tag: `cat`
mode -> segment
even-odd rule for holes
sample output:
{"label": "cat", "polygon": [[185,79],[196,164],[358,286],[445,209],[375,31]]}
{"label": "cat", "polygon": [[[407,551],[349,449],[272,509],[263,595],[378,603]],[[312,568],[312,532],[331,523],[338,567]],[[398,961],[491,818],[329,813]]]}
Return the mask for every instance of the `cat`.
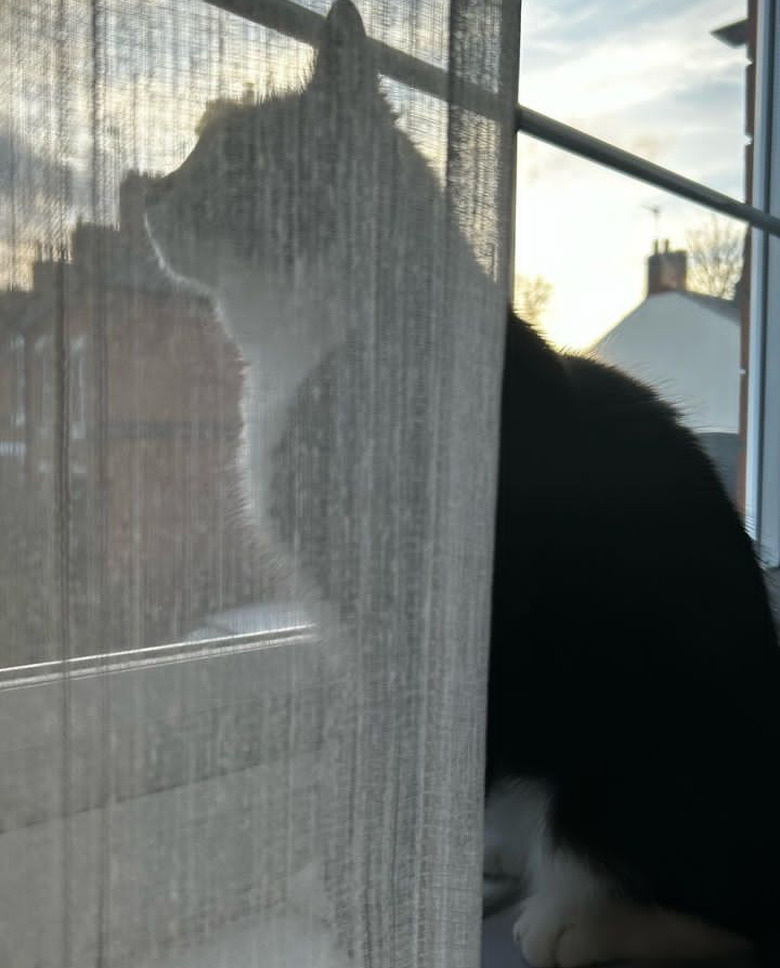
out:
{"label": "cat", "polygon": [[493,866],[523,883],[528,893],[514,929],[531,964],[567,966],[621,958],[702,956],[776,945],[780,920],[776,883],[780,852],[780,786],[773,775],[780,751],[780,654],[762,576],[747,535],[713,467],[675,412],[649,389],[595,360],[556,353],[529,327],[512,318],[507,327],[494,579],[486,779]]}
{"label": "cat", "polygon": [[[488,698],[486,789],[486,865],[524,893],[514,926],[518,945],[533,968],[571,968],[619,958],[683,958],[774,944],[780,912],[774,887],[780,864],[780,798],[771,774],[780,760],[780,655],[759,567],[734,508],[693,436],[649,389],[588,358],[562,355],[509,312],[503,381]],[[260,104],[222,104],[208,120],[192,153],[177,171],[149,184],[146,215],[150,236],[168,273],[209,294],[248,365],[247,429],[248,513],[252,519],[275,521],[276,536],[347,626],[355,624],[361,598],[370,598],[372,648],[391,648],[388,630],[399,610],[381,554],[366,554],[359,537],[392,509],[397,521],[420,499],[427,482],[414,470],[425,461],[425,441],[415,428],[432,416],[432,395],[411,415],[399,401],[425,400],[430,384],[445,378],[446,350],[501,297],[455,226],[435,176],[396,120],[381,92],[361,19],[349,0],[336,0],[328,16],[311,77],[302,92],[271,97]],[[391,360],[403,393],[377,379],[377,360]],[[373,463],[393,454],[401,453],[399,472],[373,475]],[[405,569],[424,568],[424,551],[407,551]],[[442,259],[417,258],[422,243]],[[371,340],[361,339],[362,322],[371,318]],[[410,591],[405,613],[421,609]]]}

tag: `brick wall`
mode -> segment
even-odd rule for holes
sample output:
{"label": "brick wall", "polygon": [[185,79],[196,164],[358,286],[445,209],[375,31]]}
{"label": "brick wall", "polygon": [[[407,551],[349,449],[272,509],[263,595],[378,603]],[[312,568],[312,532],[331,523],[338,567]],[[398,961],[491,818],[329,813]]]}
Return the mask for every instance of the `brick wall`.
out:
{"label": "brick wall", "polygon": [[[62,654],[55,622],[25,621],[25,613],[40,612],[57,594],[57,568],[62,545],[56,510],[67,507],[70,604],[70,650],[81,654],[175,640],[200,623],[206,614],[270,595],[273,587],[256,532],[241,515],[240,458],[242,363],[234,345],[225,337],[207,301],[170,286],[158,268],[141,228],[136,188],[131,177],[123,192],[121,228],[78,224],[72,236],[69,258],[41,257],[34,267],[32,291],[0,293],[0,439],[25,443],[14,459],[15,476],[3,473],[1,498],[22,529],[19,507],[36,522],[0,553],[0,582],[16,601],[20,627],[10,633],[0,664]],[[25,427],[15,427],[12,409],[14,366],[11,339],[25,340]],[[67,450],[61,450],[60,422],[66,416]],[[64,483],[56,472],[65,460],[70,471]]]}

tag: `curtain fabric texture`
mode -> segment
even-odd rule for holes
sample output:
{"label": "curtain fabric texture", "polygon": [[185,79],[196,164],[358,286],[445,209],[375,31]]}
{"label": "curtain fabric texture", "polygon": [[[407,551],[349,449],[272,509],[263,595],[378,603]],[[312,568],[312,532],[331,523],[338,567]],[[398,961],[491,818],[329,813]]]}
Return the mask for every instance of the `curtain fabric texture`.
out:
{"label": "curtain fabric texture", "polygon": [[0,585],[0,963],[9,968],[228,968],[477,965],[479,947],[483,733],[498,410],[507,275],[518,10],[510,0],[310,0],[305,5],[187,0],[6,0],[0,9]]}

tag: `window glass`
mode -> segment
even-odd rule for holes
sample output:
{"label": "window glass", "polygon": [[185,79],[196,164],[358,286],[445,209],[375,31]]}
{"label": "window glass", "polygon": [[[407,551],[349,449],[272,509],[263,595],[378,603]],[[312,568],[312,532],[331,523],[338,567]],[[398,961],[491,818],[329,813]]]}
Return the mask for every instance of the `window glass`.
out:
{"label": "window glass", "polygon": [[523,21],[519,99],[522,104],[740,199],[745,193],[744,150],[747,50],[746,0],[678,0],[674,4],[647,0],[620,3],[604,0],[524,0],[522,11]]}
{"label": "window glass", "polygon": [[684,422],[697,434],[715,462],[732,496],[741,503],[744,450],[744,395],[746,391],[748,282],[745,270],[745,227],[737,222],[522,136],[519,141],[515,303],[520,314],[533,321],[556,346],[590,353],[655,387],[662,397],[677,407]]}

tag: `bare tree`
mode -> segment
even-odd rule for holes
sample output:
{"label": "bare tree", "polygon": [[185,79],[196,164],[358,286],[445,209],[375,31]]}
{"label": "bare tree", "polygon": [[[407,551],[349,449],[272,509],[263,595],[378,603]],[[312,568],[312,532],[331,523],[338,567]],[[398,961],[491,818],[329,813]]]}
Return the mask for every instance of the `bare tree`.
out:
{"label": "bare tree", "polygon": [[517,274],[515,277],[514,302],[519,315],[527,322],[535,326],[539,325],[548,306],[552,293],[553,285],[541,275],[527,276]]}
{"label": "bare tree", "polygon": [[711,215],[708,223],[688,232],[686,236],[689,263],[688,282],[690,290],[727,299],[732,299],[742,271],[743,259],[743,233],[728,220]]}

